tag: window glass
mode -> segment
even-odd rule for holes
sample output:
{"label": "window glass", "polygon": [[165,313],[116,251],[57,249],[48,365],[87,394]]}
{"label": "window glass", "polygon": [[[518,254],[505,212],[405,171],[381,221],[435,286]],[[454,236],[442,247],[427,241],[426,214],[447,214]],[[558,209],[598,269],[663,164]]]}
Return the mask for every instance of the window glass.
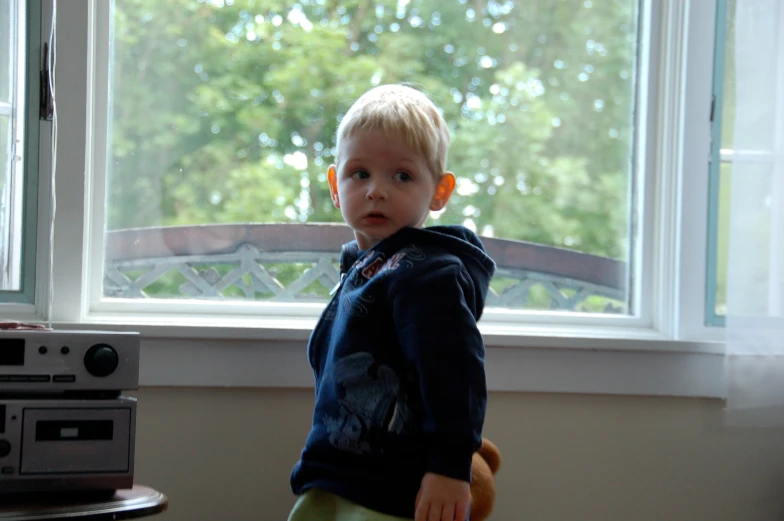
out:
{"label": "window glass", "polygon": [[458,186],[445,212],[431,216],[429,224],[463,224],[481,234],[499,266],[488,305],[507,308],[631,314],[628,282],[638,275],[629,260],[634,238],[630,218],[633,209],[635,88],[638,75],[638,6],[636,1],[549,0],[521,1],[412,0],[332,2],[309,0],[293,3],[270,0],[114,0],[108,150],[104,296],[108,298],[221,299],[325,301],[336,279],[335,267],[341,243],[351,238],[329,196],[325,174],[334,154],[334,133],[341,117],[354,99],[376,84],[408,81],[420,85],[443,110],[454,136],[447,167],[458,176]]}
{"label": "window glass", "polygon": [[[21,289],[22,275],[22,208],[24,169],[24,133],[25,83],[24,60],[19,59],[25,50],[22,4],[12,0],[0,0],[0,291],[17,291]],[[16,300],[16,297],[0,293],[0,301]]]}

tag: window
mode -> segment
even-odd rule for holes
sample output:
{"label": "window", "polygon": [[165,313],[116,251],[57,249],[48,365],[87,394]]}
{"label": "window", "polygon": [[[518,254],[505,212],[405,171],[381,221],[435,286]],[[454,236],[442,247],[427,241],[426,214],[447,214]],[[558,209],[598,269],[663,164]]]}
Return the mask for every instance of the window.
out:
{"label": "window", "polygon": [[[40,306],[36,316],[64,328],[129,329],[142,332],[146,352],[142,385],[312,385],[301,350],[322,308],[325,289],[333,284],[337,245],[352,236],[329,205],[319,205],[319,178],[331,153],[331,132],[284,131],[296,122],[335,119],[370,82],[379,66],[398,72],[379,81],[403,81],[410,66],[437,75],[423,85],[448,112],[463,146],[454,148],[450,166],[464,178],[462,199],[434,222],[471,222],[510,271],[532,263],[534,268],[513,273],[521,283],[498,277],[492,287],[508,301],[486,310],[480,325],[488,350],[488,380],[496,390],[514,390],[721,396],[721,347],[709,342],[718,328],[704,328],[711,84],[715,31],[714,2],[567,2],[534,4],[516,1],[500,27],[483,22],[497,2],[390,2],[391,14],[365,9],[365,21],[387,16],[380,33],[365,30],[359,49],[377,45],[379,54],[354,55],[349,67],[336,66],[352,50],[341,21],[360,6],[355,0],[338,4],[347,8],[323,27],[313,2],[265,16],[255,32],[269,31],[266,48],[251,40],[239,3],[74,0],[57,12],[56,112],[62,132],[57,136],[54,236],[39,239],[40,258],[54,258],[50,276],[38,280],[52,286],[49,311]],[[441,48],[423,45],[454,24],[456,32],[485,31],[484,53],[472,58],[497,58],[493,38],[518,38],[530,54],[515,71],[529,81],[516,82],[528,97],[528,111],[496,111],[504,91],[490,92],[499,64],[459,61],[469,80],[461,101],[437,78],[453,69],[435,71],[410,57],[411,38],[422,36],[420,54]],[[543,230],[589,218],[570,203],[596,209],[594,195],[601,195],[601,205],[590,228],[609,241],[592,250],[596,237],[566,245],[565,235],[535,235],[512,203],[542,194],[517,190],[518,166],[534,179],[559,180],[565,164],[580,173],[615,165],[614,184],[580,183],[557,192],[577,197],[544,199],[533,216],[547,215]],[[488,135],[519,117],[542,124],[522,125],[509,150],[532,144],[531,162],[497,166],[508,150],[479,156],[477,146],[498,147]],[[531,235],[518,240],[491,219],[508,210]],[[40,49],[28,45],[28,94],[36,95]],[[49,224],[50,201],[42,195],[38,221]],[[312,71],[293,68],[311,55],[319,57]],[[474,147],[458,134],[465,127],[478,131]],[[446,6],[462,8],[461,17],[447,23]],[[37,108],[26,117],[28,132],[37,122]],[[452,42],[452,60],[467,59]],[[480,97],[481,109],[468,104],[469,94]],[[537,44],[543,55],[561,49],[563,56],[538,57]],[[42,159],[51,145],[42,132]],[[596,125],[620,122],[603,134]],[[311,88],[304,78],[334,90]],[[439,25],[430,28],[437,4]],[[474,22],[467,22],[469,3],[474,10]],[[42,192],[51,176],[41,175]],[[231,51],[252,48],[252,56]],[[460,171],[458,161],[474,162]],[[599,55],[589,63],[589,48]]]}
{"label": "window", "polygon": [[35,231],[37,210],[36,197],[38,128],[36,107],[38,82],[30,71],[38,71],[38,62],[31,50],[40,48],[30,43],[37,39],[40,23],[40,9],[18,0],[0,0],[0,301],[31,304],[34,296],[36,237]]}
{"label": "window", "polygon": [[[68,31],[57,41],[61,88],[56,92],[58,112],[69,124],[57,152],[58,175],[53,276],[55,320],[76,323],[194,324],[199,321],[274,324],[290,319],[304,329],[315,320],[334,281],[338,246],[352,236],[326,198],[322,176],[332,153],[334,126],[353,99],[375,82],[412,80],[406,71],[421,69],[420,83],[448,113],[455,139],[449,166],[461,177],[462,192],[436,221],[474,225],[503,269],[492,283],[497,297],[483,317],[483,325],[505,331],[547,331],[566,326],[562,333],[680,339],[683,324],[704,323],[704,286],[692,291],[688,284],[704,285],[707,212],[693,202],[706,199],[709,113],[715,13],[711,4],[607,3],[577,2],[534,10],[531,4],[397,2],[364,11],[360,41],[346,40],[346,27],[358,3],[335,4],[333,15],[317,2],[261,12],[264,3],[212,2],[154,3],[147,0],[85,1],[57,15]],[[453,26],[462,34],[477,30],[487,38],[470,53],[439,35]],[[524,78],[511,86],[497,77],[504,56],[527,53],[509,66]],[[558,229],[582,230],[586,237],[569,245]],[[465,73],[464,90],[442,83]],[[440,70],[429,68],[437,50],[447,62]],[[87,115],[73,109],[88,98]],[[447,7],[460,10],[447,24]],[[520,136],[497,132],[510,125]],[[325,66],[339,56],[346,66]],[[598,125],[617,124],[600,133]],[[500,47],[494,38],[509,38]]]}
{"label": "window", "polygon": [[352,238],[328,196],[325,174],[334,152],[334,133],[342,113],[363,91],[378,83],[411,81],[422,85],[444,111],[454,133],[448,167],[458,175],[458,187],[445,213],[432,216],[431,223],[461,223],[481,234],[499,266],[488,305],[502,309],[641,317],[639,249],[642,175],[638,154],[643,136],[634,129],[647,100],[640,98],[641,59],[642,11],[636,0],[602,1],[515,2],[450,0],[306,1],[294,3],[242,0],[115,0],[105,15],[111,23],[105,177],[103,280],[93,295],[94,305],[116,310],[182,301],[323,303],[337,280],[336,262],[340,244]]}
{"label": "window", "polygon": [[[727,303],[727,275],[729,251],[730,207],[730,191],[737,197],[751,198],[761,209],[755,223],[744,223],[761,235],[750,242],[758,247],[759,273],[771,273],[770,281],[782,280],[774,274],[782,262],[780,255],[783,230],[776,229],[779,219],[771,213],[781,208],[784,201],[784,187],[775,187],[769,180],[776,179],[773,174],[777,161],[781,161],[781,139],[770,140],[773,135],[782,136],[781,123],[784,119],[784,107],[776,106],[762,112],[755,104],[744,103],[745,98],[737,96],[735,77],[738,70],[744,71],[743,64],[735,64],[735,36],[737,0],[719,0],[718,5],[714,93],[715,99],[710,188],[709,253],[708,257],[706,323],[713,326],[723,326]],[[763,193],[752,193],[737,186],[733,189],[733,166],[740,164],[745,165],[744,174],[757,176],[765,181],[759,184],[770,186],[770,191]],[[760,135],[744,135],[738,140],[735,135],[734,123],[736,110],[746,110],[749,118],[759,122]],[[782,89],[782,71],[776,71],[776,63],[771,63],[770,81],[763,83],[770,89]],[[762,306],[777,291],[772,287],[755,287],[752,291]],[[770,31],[776,31],[784,19],[784,9],[780,9],[781,20],[771,20]],[[771,54],[784,53],[784,46],[780,45],[780,49]],[[778,133],[770,131],[778,124]],[[753,149],[746,144],[753,144]]]}

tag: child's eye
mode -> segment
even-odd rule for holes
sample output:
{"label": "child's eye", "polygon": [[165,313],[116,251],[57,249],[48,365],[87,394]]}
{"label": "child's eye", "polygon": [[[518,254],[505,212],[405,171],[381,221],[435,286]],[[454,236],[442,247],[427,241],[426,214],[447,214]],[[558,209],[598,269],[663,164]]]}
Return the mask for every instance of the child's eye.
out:
{"label": "child's eye", "polygon": [[369,173],[367,171],[361,170],[357,170],[352,173],[351,178],[356,179],[365,179],[369,177]]}
{"label": "child's eye", "polygon": [[396,173],[395,178],[396,180],[404,182],[408,182],[413,180],[412,176],[406,172],[401,171],[401,172]]}

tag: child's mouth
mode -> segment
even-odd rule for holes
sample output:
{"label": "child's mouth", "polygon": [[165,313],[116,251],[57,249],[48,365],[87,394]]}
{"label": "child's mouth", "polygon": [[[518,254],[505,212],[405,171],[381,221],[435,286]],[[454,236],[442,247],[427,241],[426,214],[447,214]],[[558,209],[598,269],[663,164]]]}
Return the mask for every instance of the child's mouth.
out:
{"label": "child's mouth", "polygon": [[366,222],[370,224],[380,224],[385,222],[389,219],[385,215],[379,212],[372,212],[368,214],[362,219]]}

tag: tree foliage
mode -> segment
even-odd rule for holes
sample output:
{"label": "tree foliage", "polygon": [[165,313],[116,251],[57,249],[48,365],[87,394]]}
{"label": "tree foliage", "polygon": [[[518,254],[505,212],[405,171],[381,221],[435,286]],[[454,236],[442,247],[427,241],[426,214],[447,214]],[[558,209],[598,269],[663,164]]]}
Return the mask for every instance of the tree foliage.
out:
{"label": "tree foliage", "polygon": [[466,223],[481,233],[565,247],[626,260],[629,246],[637,12],[634,0],[533,2],[472,0],[301,0],[298,4],[276,0],[115,0],[107,228],[226,222],[336,222],[341,220],[328,195],[325,173],[334,152],[334,133],[342,115],[356,98],[373,85],[404,81],[420,85],[442,109],[454,135],[448,166],[458,177],[458,188],[447,209],[432,222]]}

